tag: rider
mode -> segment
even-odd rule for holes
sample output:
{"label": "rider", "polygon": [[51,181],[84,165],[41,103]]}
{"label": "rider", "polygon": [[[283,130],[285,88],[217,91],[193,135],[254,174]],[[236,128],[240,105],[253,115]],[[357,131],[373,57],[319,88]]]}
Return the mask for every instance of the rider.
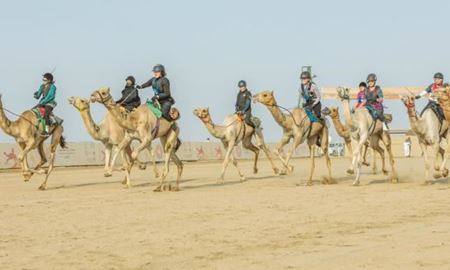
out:
{"label": "rider", "polygon": [[367,86],[368,85],[364,82],[361,82],[359,85],[359,91],[357,95],[357,102],[354,107],[354,109],[357,109],[362,108],[365,106],[367,101],[366,100],[365,93]]}
{"label": "rider", "polygon": [[116,103],[120,105],[124,108],[129,112],[140,106],[141,102],[139,95],[138,90],[135,85],[135,78],[132,76],[128,76],[126,79],[126,83],[125,87],[122,91],[122,96]]}
{"label": "rider", "polygon": [[378,118],[380,121],[385,122],[383,103],[384,99],[383,94],[381,87],[376,84],[377,80],[377,75],[372,73],[367,76],[367,82],[368,86],[365,91],[366,105],[371,111],[375,112],[375,118]]}
{"label": "rider", "polygon": [[442,108],[438,102],[436,97],[432,94],[438,90],[438,89],[443,87],[443,85],[444,77],[442,73],[439,72],[434,74],[434,83],[433,83],[429,86],[414,98],[419,99],[426,95],[428,95],[428,99],[429,101],[427,105],[425,107],[422,112],[423,113],[426,109],[434,107],[438,113],[442,116],[443,116],[443,112]]}
{"label": "rider", "polygon": [[251,93],[247,88],[247,86],[246,81],[242,80],[238,82],[239,91],[237,97],[235,105],[236,113],[240,114],[244,116],[245,116],[245,123],[254,128],[255,127],[251,120],[251,110],[252,112],[251,105],[251,97],[252,97]]}
{"label": "rider", "polygon": [[312,81],[311,73],[307,71],[303,71],[300,76],[301,81],[301,85],[298,91],[300,95],[299,98],[298,107],[302,106],[303,108],[308,109],[318,118],[321,119],[321,97],[318,86]]}
{"label": "rider", "polygon": [[152,86],[154,92],[154,96],[152,97],[152,101],[154,102],[158,101],[160,105],[163,116],[165,118],[169,121],[173,120],[170,115],[170,111],[171,107],[175,102],[171,95],[170,88],[170,83],[166,76],[165,67],[160,64],[156,64],[153,69],[153,77],[148,81],[140,86],[137,86],[138,89],[147,87]]}
{"label": "rider", "polygon": [[51,124],[50,116],[53,110],[57,104],[55,101],[56,87],[54,84],[54,76],[50,73],[45,73],[42,80],[43,82],[39,89],[34,94],[34,99],[40,99],[38,103],[34,108],[43,108],[45,112],[44,113],[44,119],[46,126],[44,132],[48,134],[48,128]]}

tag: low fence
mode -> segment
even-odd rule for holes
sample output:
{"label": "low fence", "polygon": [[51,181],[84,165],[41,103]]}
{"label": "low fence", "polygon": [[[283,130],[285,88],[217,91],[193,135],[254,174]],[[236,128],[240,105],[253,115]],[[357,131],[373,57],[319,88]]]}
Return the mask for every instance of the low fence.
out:
{"label": "low fence", "polygon": [[[58,148],[55,162],[56,166],[87,166],[104,165],[104,158],[105,156],[103,144],[96,142],[70,142],[67,149],[62,149]],[[177,153],[182,160],[189,161],[214,160],[222,160],[225,154],[225,150],[220,142],[183,142]],[[18,145],[13,143],[0,144],[0,169],[16,168],[19,166],[17,157],[20,152]],[[404,135],[392,135],[392,147],[394,155],[398,157],[403,156],[403,145]],[[234,153],[237,159],[249,159],[253,158],[253,153],[245,149],[239,145],[235,147]],[[348,157],[348,154],[342,143],[332,143],[330,146],[330,155],[335,156],[343,156],[345,151]],[[152,147],[156,161],[163,161],[163,150],[161,144],[155,142]],[[304,157],[309,156],[307,145],[303,144],[298,147],[294,153],[294,157]],[[416,138],[412,136],[413,147],[411,152],[412,156],[420,156],[421,152]],[[40,159],[36,150],[33,150],[28,157],[28,161],[31,167]],[[143,151],[138,158],[142,161],[148,162],[152,159],[147,151]],[[275,151],[276,143],[271,143],[267,145],[271,151]],[[260,157],[265,158],[264,152],[260,151]],[[289,145],[285,147],[285,153],[289,149]],[[48,147],[44,147],[48,157]],[[117,161],[120,162],[120,156]],[[136,147],[137,143],[132,146]]]}
{"label": "low fence", "polygon": [[[83,166],[104,165],[105,154],[103,144],[96,142],[70,142],[67,149],[58,148],[55,162],[56,166]],[[177,153],[182,160],[188,161],[211,160],[222,160],[225,154],[225,151],[221,143],[215,142],[183,142]],[[19,166],[17,157],[20,152],[18,145],[13,143],[9,144],[0,144],[0,169],[16,168]],[[239,159],[250,159],[254,157],[253,153],[243,148],[240,145],[235,147],[234,154]],[[162,146],[158,143],[154,143],[152,148],[156,160],[161,161],[164,159]],[[37,163],[40,158],[36,150],[33,150],[28,157],[28,161],[31,167]],[[294,152],[294,157],[300,157],[309,155],[306,145],[302,145]],[[141,161],[149,162],[151,158],[148,151],[142,151],[139,157]],[[274,151],[276,144],[269,144],[269,148]],[[261,150],[260,157],[265,158],[264,154]],[[48,147],[45,147],[46,155],[48,156]],[[120,156],[117,161],[120,162]],[[132,146],[136,147],[137,143]]]}

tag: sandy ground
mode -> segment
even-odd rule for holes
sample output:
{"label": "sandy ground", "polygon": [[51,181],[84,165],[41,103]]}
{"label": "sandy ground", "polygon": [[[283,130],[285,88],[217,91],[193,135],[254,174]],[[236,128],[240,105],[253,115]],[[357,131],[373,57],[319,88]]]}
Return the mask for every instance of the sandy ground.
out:
{"label": "sandy ground", "polygon": [[337,185],[327,186],[320,184],[320,177],[325,174],[323,160],[319,160],[319,167],[314,185],[310,187],[298,186],[307,174],[307,161],[303,159],[294,160],[295,171],[291,176],[273,177],[269,165],[265,160],[261,161],[259,174],[251,175],[251,162],[240,162],[248,177],[248,181],[240,182],[234,169],[229,167],[224,185],[216,184],[221,167],[220,163],[186,163],[181,192],[152,193],[156,181],[150,171],[133,171],[133,188],[125,189],[121,187],[122,173],[117,171],[112,178],[103,178],[102,168],[57,168],[49,182],[49,190],[43,192],[37,190],[42,177],[37,175],[30,183],[24,183],[18,172],[0,172],[0,269],[450,269],[450,191],[447,179],[428,186],[421,185],[424,170],[421,159],[396,159],[401,183],[389,184],[386,176],[370,174],[370,169],[365,168],[361,187],[351,187],[351,178],[344,174],[348,159],[332,159]]}

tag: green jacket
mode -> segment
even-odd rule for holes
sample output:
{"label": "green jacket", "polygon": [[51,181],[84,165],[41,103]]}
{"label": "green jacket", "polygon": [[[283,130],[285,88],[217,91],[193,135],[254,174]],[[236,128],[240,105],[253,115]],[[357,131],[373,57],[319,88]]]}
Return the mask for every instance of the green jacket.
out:
{"label": "green jacket", "polygon": [[35,98],[37,99],[41,98],[39,102],[39,105],[47,105],[55,107],[56,105],[55,99],[56,93],[56,86],[53,84],[52,83],[47,91],[44,90],[44,85],[41,85],[39,89],[35,94]]}

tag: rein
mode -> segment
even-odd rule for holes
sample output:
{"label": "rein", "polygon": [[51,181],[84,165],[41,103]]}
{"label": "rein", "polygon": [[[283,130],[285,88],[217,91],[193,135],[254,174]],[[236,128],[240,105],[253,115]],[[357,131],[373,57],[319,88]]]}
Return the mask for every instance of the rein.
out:
{"label": "rein", "polygon": [[36,125],[28,119],[24,117],[21,115],[15,113],[2,106],[0,106],[0,109],[2,109],[7,112],[10,113],[10,114],[15,116],[26,121],[33,126],[39,129],[39,125]]}

